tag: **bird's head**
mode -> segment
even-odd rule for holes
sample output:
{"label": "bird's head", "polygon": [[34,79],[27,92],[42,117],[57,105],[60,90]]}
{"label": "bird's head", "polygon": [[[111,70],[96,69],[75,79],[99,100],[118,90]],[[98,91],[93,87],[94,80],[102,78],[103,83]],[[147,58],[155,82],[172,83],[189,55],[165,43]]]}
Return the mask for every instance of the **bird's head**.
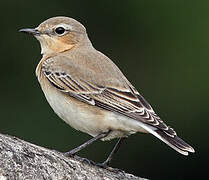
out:
{"label": "bird's head", "polygon": [[41,53],[44,54],[53,53],[57,53],[72,49],[75,46],[82,45],[80,44],[90,43],[90,42],[87,35],[85,27],[82,24],[75,20],[71,18],[67,17],[54,17],[49,19],[48,19],[40,24],[38,27],[33,29],[31,28],[20,29],[19,31],[34,35],[39,41],[41,45]]}

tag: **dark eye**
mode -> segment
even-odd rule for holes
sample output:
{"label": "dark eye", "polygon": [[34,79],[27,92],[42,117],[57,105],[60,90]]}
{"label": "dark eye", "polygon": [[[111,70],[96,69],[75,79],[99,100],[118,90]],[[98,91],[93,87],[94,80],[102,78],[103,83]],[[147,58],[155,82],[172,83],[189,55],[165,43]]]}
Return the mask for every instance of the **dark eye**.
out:
{"label": "dark eye", "polygon": [[62,27],[57,27],[55,30],[55,32],[59,35],[60,35],[64,34],[66,30]]}

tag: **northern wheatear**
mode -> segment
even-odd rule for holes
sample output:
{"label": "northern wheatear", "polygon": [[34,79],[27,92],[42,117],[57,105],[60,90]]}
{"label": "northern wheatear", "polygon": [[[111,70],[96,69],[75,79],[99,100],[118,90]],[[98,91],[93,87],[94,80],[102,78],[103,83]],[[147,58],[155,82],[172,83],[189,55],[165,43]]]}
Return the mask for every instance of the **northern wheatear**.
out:
{"label": "northern wheatear", "polygon": [[42,23],[35,29],[21,29],[20,31],[34,35],[39,40],[41,47],[41,52],[43,56],[36,69],[36,74],[46,98],[55,113],[68,124],[74,128],[94,137],[80,146],[68,152],[69,155],[74,154],[93,142],[98,139],[107,140],[115,138],[119,138],[118,142],[103,165],[107,165],[118,148],[122,139],[137,132],[149,133],[155,136],[172,148],[184,155],[188,155],[188,152],[194,152],[193,148],[178,137],[175,131],[171,127],[167,126],[153,110],[149,103],[144,99],[134,87],[126,78],[117,66],[106,56],[95,49],[89,39],[84,26],[74,19],[66,17],[55,17],[47,20]]}

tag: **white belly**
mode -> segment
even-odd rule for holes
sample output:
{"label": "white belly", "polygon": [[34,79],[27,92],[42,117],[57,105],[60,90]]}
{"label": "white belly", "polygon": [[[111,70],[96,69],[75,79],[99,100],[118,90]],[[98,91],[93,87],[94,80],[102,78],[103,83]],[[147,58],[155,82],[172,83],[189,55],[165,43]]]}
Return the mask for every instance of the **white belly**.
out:
{"label": "white belly", "polygon": [[112,130],[111,134],[103,140],[108,140],[114,138],[120,137],[127,136],[136,132],[148,132],[142,128],[144,124],[135,120],[126,117],[109,111],[103,110],[95,106],[90,105],[79,101],[73,98],[62,93],[52,86],[47,85],[43,88],[42,83],[40,83],[44,92],[46,98],[52,108],[56,114],[68,124],[74,128],[83,132],[87,133],[92,136],[95,136],[103,132],[108,132],[106,131]]}

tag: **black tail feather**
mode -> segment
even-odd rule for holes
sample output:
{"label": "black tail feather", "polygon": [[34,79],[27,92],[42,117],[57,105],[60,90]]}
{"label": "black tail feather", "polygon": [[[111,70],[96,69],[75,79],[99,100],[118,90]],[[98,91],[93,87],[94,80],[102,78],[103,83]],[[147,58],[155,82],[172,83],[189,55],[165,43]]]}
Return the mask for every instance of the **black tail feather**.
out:
{"label": "black tail feather", "polygon": [[193,148],[176,135],[172,137],[173,136],[170,136],[163,131],[158,129],[159,130],[155,130],[155,132],[161,137],[157,137],[159,138],[175,150],[184,155],[188,155],[188,152],[194,153],[195,152]]}

